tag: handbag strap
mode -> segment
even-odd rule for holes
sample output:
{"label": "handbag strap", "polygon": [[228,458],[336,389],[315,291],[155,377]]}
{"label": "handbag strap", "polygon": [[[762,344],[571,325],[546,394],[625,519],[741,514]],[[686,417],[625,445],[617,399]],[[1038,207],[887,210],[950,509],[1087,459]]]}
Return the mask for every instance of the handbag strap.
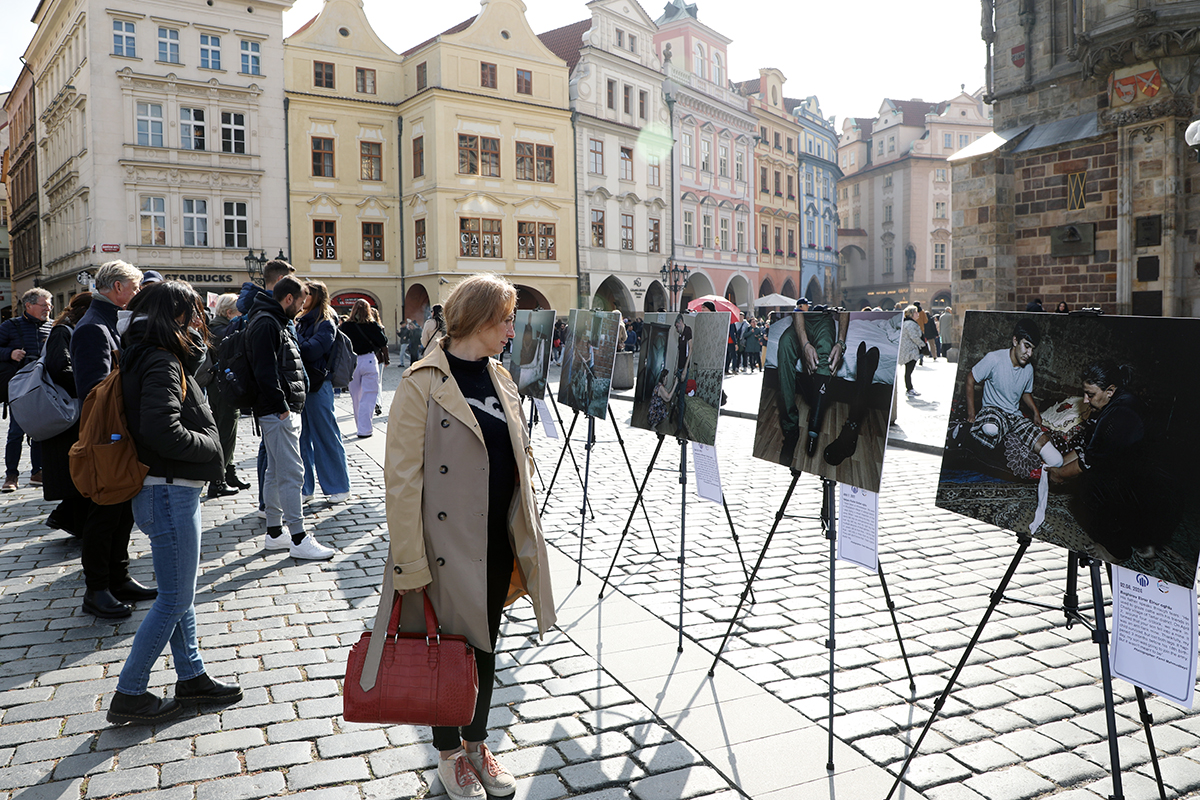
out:
{"label": "handbag strap", "polygon": [[[389,554],[386,562],[381,596],[374,623],[359,682],[360,686],[364,692],[370,691],[376,685],[384,644],[388,637],[395,637],[398,632],[403,596],[391,588],[394,562]],[[438,642],[439,624],[427,590],[419,592],[423,596],[427,643]]]}

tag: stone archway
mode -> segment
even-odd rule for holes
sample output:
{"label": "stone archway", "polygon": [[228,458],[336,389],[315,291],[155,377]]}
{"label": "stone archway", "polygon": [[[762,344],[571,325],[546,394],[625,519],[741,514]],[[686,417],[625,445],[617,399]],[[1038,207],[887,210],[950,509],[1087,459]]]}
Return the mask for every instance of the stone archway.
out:
{"label": "stone archway", "polygon": [[632,295],[622,281],[615,276],[610,275],[600,285],[594,295],[590,304],[590,308],[606,311],[619,310],[623,316],[629,316],[634,313],[635,307]]}
{"label": "stone archway", "polygon": [[749,282],[744,276],[736,275],[732,277],[727,285],[723,296],[732,302],[744,311],[749,312],[752,307],[752,303],[753,299]]}
{"label": "stone archway", "polygon": [[710,278],[701,271],[692,271],[685,286],[677,300],[676,309],[685,309],[688,303],[698,297],[714,294],[714,287]]}
{"label": "stone archway", "polygon": [[406,320],[410,319],[419,324],[423,323],[429,316],[431,304],[429,293],[421,283],[414,283],[408,287],[404,301],[404,308],[403,315]]}
{"label": "stone archway", "polygon": [[532,310],[537,309],[548,310],[552,308],[546,297],[539,291],[527,285],[515,284],[517,291],[517,309],[524,310]]}
{"label": "stone archway", "polygon": [[781,292],[785,297],[798,298],[799,294],[796,292],[796,288],[791,278],[788,278],[784,283]]}
{"label": "stone archway", "polygon": [[805,296],[814,304],[825,303],[824,295],[819,280],[814,276],[808,283]]}
{"label": "stone archway", "polygon": [[643,308],[643,312],[656,312],[660,309],[664,310],[668,307],[667,294],[662,284],[657,280],[653,280],[650,284],[645,293]]}
{"label": "stone archway", "polygon": [[775,293],[775,289],[771,280],[769,277],[763,280],[760,285],[758,295],[759,298]]}
{"label": "stone archway", "polygon": [[936,293],[930,303],[932,309],[941,310],[946,307],[951,306],[952,302],[951,290],[943,290]]}

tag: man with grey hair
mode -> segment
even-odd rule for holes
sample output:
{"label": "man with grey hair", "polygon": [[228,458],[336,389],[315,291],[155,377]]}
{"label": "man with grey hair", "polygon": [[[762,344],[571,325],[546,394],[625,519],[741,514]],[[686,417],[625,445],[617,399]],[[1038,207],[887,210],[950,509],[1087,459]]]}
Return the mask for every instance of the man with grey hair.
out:
{"label": "man with grey hair", "polygon": [[[131,616],[132,606],[126,603],[156,598],[158,592],[130,578],[128,548],[133,521],[131,501],[113,505],[89,504],[82,532],[81,561],[85,580],[84,611],[102,619],[119,619]],[[144,274],[137,268],[123,261],[106,262],[97,272],[91,305],[76,327],[70,342],[70,351],[78,397],[82,399],[111,372],[120,349],[120,339],[117,332],[118,312],[127,306],[139,289]]]}
{"label": "man with grey hair", "polygon": [[[46,289],[34,288],[25,292],[21,298],[22,315],[6,321],[0,325],[0,361],[7,369],[0,373],[0,380],[7,381],[23,366],[37,359],[40,355],[51,326],[52,296]],[[5,452],[5,479],[1,490],[5,493],[15,491],[18,487],[21,450],[25,434],[13,416],[10,421]],[[31,470],[30,485],[36,487],[42,484],[41,463],[41,443],[30,441]]]}

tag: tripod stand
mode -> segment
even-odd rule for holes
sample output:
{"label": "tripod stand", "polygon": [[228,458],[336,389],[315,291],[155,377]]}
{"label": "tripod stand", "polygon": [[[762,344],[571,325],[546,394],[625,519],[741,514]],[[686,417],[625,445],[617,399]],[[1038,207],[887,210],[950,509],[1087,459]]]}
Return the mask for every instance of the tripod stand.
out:
{"label": "tripod stand", "polygon": [[[570,455],[573,467],[582,487],[584,479],[580,472],[578,464],[571,446],[571,439],[580,411],[575,410],[570,427],[566,429],[563,447],[561,451],[549,485],[546,489],[546,493],[540,513],[545,513],[551,494],[565,456]],[[563,421],[556,402],[552,399],[553,407],[558,421],[560,430],[564,429]],[[587,504],[587,496],[585,491],[584,499]],[[587,508],[591,514],[590,503]]]}
{"label": "tripod stand", "polygon": [[[1113,792],[1109,800],[1124,800],[1119,756],[1106,623],[1099,562],[1091,557],[1073,552],[1069,553],[1067,584],[1062,604],[1058,606],[1023,599],[1005,598],[1004,594],[1019,565],[1032,541],[1032,534],[1018,534],[1018,548],[996,590],[991,594],[988,607],[942,693],[935,702],[933,711],[901,767],[885,800],[891,800],[911,763],[919,751],[920,746],[942,709],[996,607],[1005,599],[1048,610],[1062,610],[1068,630],[1077,621],[1091,630],[1093,640],[1099,649]],[[1136,690],[1141,720],[1145,730],[1160,796],[1164,800],[1166,796],[1150,727],[1153,720],[1146,706],[1144,694],[1140,687]],[[1079,611],[1077,591],[1077,572],[1084,566],[1090,567],[1094,623],[1089,623]]]}
{"label": "tripod stand", "polygon": [[[829,479],[822,479],[822,505],[820,520],[824,536],[829,542],[829,612],[828,635],[825,645],[829,653],[828,680],[828,758],[826,768],[832,771],[834,767],[833,758],[834,743],[833,722],[834,711],[835,629],[836,616],[835,611],[836,595],[835,591],[837,522],[836,499],[837,483]],[[736,623],[775,534],[785,514],[801,473],[793,468],[792,478],[754,567],[724,636],[715,654],[713,663],[708,673],[710,677],[714,676],[720,657]],[[915,682],[899,627],[894,605],[887,586],[882,565],[877,560],[877,572],[908,677],[910,691],[916,692]]]}

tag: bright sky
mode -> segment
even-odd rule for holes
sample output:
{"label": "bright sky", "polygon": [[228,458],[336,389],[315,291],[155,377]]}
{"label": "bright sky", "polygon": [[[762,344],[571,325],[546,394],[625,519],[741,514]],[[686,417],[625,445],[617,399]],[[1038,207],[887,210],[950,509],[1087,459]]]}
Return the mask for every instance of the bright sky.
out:
{"label": "bright sky", "polygon": [[[971,2],[951,2],[928,5],[886,0],[862,0],[852,3],[782,3],[777,0],[698,0],[699,20],[733,40],[729,54],[730,77],[737,81],[757,78],[759,67],[777,67],[789,78],[784,90],[789,97],[818,96],[824,115],[837,115],[839,132],[844,116],[874,117],[884,97],[938,101],[955,96],[963,83],[970,92],[983,85],[985,52],[979,33],[979,5]],[[431,3],[402,0],[364,0],[373,28],[398,53],[478,13],[479,0],[441,0]],[[17,57],[22,54],[35,28],[29,21],[38,0],[2,0],[6,22],[0,29],[0,92],[10,89],[22,67]],[[537,34],[588,18],[585,0],[525,0],[529,22]],[[284,29],[288,35],[321,10],[324,0],[297,0],[292,10],[284,14]],[[661,15],[666,0],[648,0],[642,5],[654,19]]]}

